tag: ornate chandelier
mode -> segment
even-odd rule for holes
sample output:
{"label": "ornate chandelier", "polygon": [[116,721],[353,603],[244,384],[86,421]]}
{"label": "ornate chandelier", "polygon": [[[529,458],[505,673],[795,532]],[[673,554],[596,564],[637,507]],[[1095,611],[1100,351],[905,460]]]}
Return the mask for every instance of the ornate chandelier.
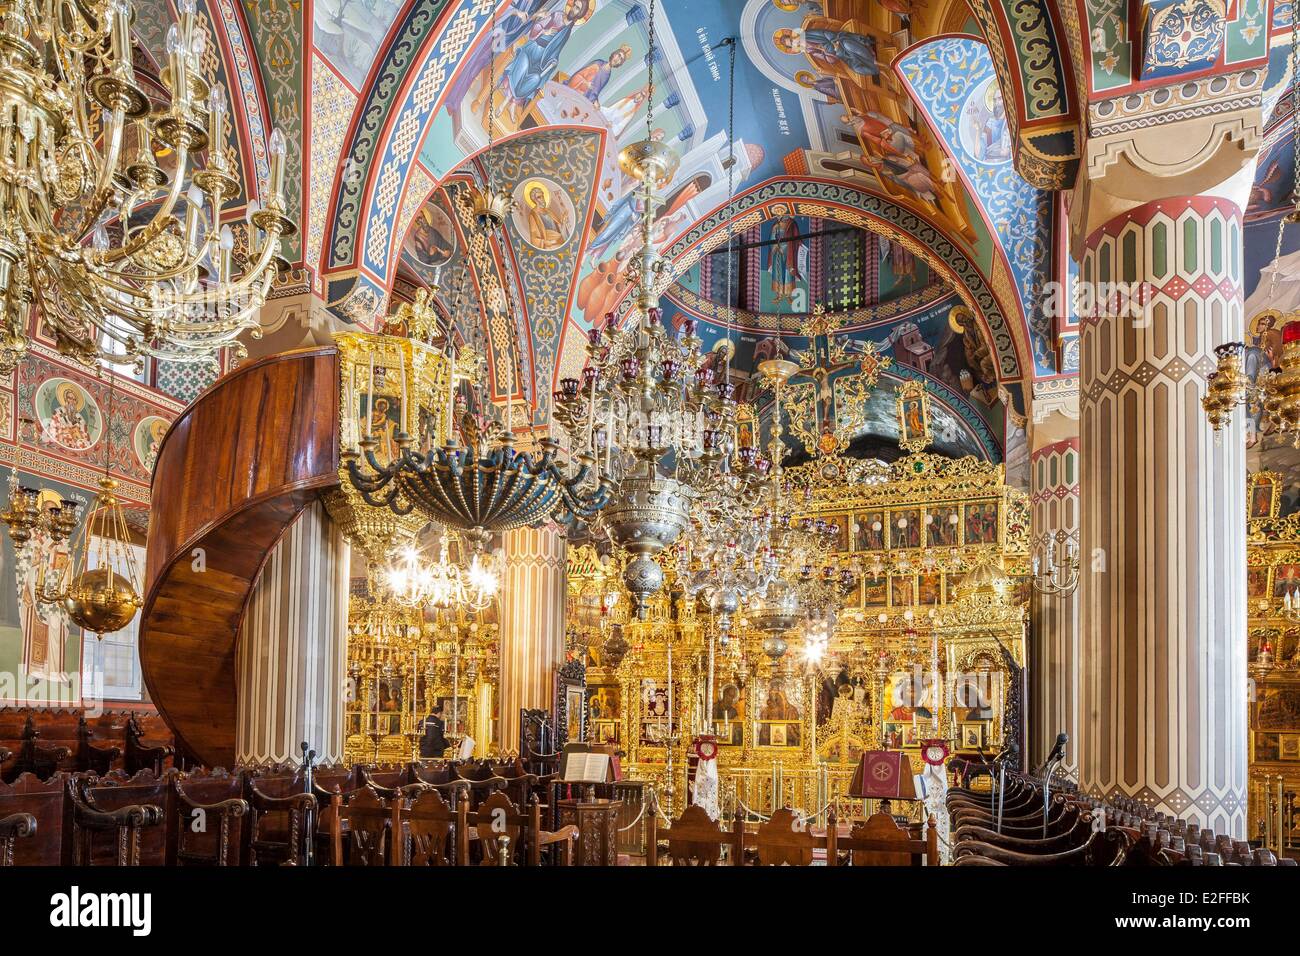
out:
{"label": "ornate chandelier", "polygon": [[[1268,424],[1278,433],[1291,436],[1296,447],[1300,447],[1300,316],[1293,314],[1282,328],[1280,364],[1262,373],[1258,382],[1254,384],[1245,370],[1246,345],[1240,342],[1228,343],[1216,347],[1217,369],[1208,376],[1207,394],[1202,398],[1203,408],[1213,429],[1217,432],[1230,423],[1234,409],[1244,404],[1251,414],[1262,414],[1262,424]],[[1270,310],[1259,317],[1272,316],[1277,322],[1283,319],[1278,312]],[[1289,216],[1300,216],[1299,210]]]}
{"label": "ornate chandelier", "polygon": [[619,168],[639,182],[642,193],[641,250],[634,261],[638,288],[633,320],[619,330],[613,313],[606,314],[604,329],[591,329],[582,381],[567,379],[556,395],[557,419],[589,457],[604,458],[604,471],[614,481],[609,503],[600,516],[600,525],[614,543],[631,555],[623,574],[638,620],[647,619],[649,598],[663,586],[664,573],[655,557],[690,525],[692,505],[704,507],[727,483],[718,476],[735,469],[744,483],[748,472],[766,468],[752,451],[738,454],[734,438],[737,405],[728,367],[721,376],[703,362],[696,320],[684,319],[679,335],[665,329],[656,288],[669,267],[654,246],[651,227],[664,200],[660,191],[672,181],[679,162],[675,153],[653,136],[655,37],[653,0],[649,16],[646,138],[620,151]]}
{"label": "ornate chandelier", "polygon": [[[480,554],[492,534],[546,521],[551,518],[588,520],[607,502],[609,482],[595,473],[597,457],[587,449],[566,457],[559,443],[548,436],[538,442],[539,452],[518,452],[509,422],[498,421],[481,368],[471,377],[471,403],[456,392],[456,375],[449,377],[446,401],[448,428],[445,444],[422,453],[413,448],[413,439],[404,429],[393,436],[398,453],[385,463],[374,454],[378,443],[369,435],[340,457],[349,481],[367,504],[388,509],[398,516],[415,513],[464,535],[475,555],[466,573],[479,593],[494,587],[496,573]],[[470,189],[467,204],[481,240],[502,229],[514,201],[510,194],[493,187],[494,97],[489,97],[485,185]],[[411,310],[419,331],[431,337],[434,333],[426,312]],[[514,390],[514,335],[518,325],[511,314],[506,321],[511,330],[510,395]],[[458,365],[449,329],[442,336],[450,368]],[[463,300],[463,280],[458,287],[452,314],[458,314]],[[467,320],[466,327],[480,328],[475,316]]]}
{"label": "ornate chandelier", "polygon": [[[1231,422],[1232,414],[1238,406],[1245,405],[1249,414],[1261,416],[1261,426],[1267,425],[1283,436],[1290,435],[1295,446],[1300,449],[1300,312],[1284,315],[1271,307],[1254,318],[1252,329],[1267,319],[1272,330],[1280,327],[1280,354],[1241,342],[1224,343],[1216,348],[1217,368],[1207,378],[1207,393],[1202,399],[1202,407],[1216,434]],[[1280,257],[1286,225],[1300,222],[1300,126],[1292,125],[1293,190],[1294,209],[1279,221],[1275,256]],[[1293,22],[1290,61],[1292,83],[1290,92],[1293,102],[1300,94],[1300,24]],[[1275,259],[1270,280],[1268,303],[1276,302],[1278,263]],[[1256,374],[1248,374],[1248,365]]]}
{"label": "ornate chandelier", "polygon": [[1072,538],[1062,529],[1048,536],[1040,552],[1033,555],[1031,564],[1032,572],[1031,583],[1037,592],[1049,595],[1067,595],[1076,590],[1079,582],[1080,566],[1078,550]]}
{"label": "ornate chandelier", "polygon": [[417,608],[430,607],[440,611],[449,611],[456,608],[467,608],[472,611],[480,611],[489,607],[498,593],[501,577],[500,560],[494,555],[485,554],[481,548],[476,548],[467,567],[461,568],[451,560],[449,552],[450,534],[445,530],[441,533],[440,552],[437,562],[429,562],[421,551],[413,546],[407,547],[383,570],[384,586],[393,599],[403,607]]}
{"label": "ornate chandelier", "polygon": [[[285,141],[278,129],[270,139],[271,163],[266,205],[250,210],[249,262],[240,276],[233,273],[234,232],[222,226],[224,205],[238,197],[239,181],[224,137],[226,102],[223,88],[206,83],[199,66],[205,40],[196,23],[196,0],[179,0],[179,20],[166,35],[168,62],[160,79],[171,101],[157,109],[137,83],[132,61],[129,0],[6,0],[0,7],[0,304],[0,374],[13,370],[27,351],[31,307],[38,306],[61,351],[85,363],[140,361],[144,355],[179,362],[210,360],[227,347],[243,353],[236,336],[257,326],[257,314],[277,273],[281,237],[293,235],[296,227],[285,215],[283,192]],[[155,142],[175,155],[175,169],[160,170],[153,151]],[[134,130],[135,151],[125,155],[125,131]],[[206,149],[207,165],[196,169],[195,156]]]}

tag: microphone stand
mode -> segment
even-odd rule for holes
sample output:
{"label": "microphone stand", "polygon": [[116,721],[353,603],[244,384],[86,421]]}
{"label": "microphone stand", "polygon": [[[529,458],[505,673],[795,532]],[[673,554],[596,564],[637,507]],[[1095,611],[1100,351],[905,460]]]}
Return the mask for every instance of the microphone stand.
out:
{"label": "microphone stand", "polygon": [[304,740],[300,745],[303,756],[304,785],[306,794],[312,796],[312,804],[307,810],[305,825],[307,836],[305,848],[305,865],[312,867],[315,837],[315,822],[314,767],[316,752],[309,749],[309,744]]}

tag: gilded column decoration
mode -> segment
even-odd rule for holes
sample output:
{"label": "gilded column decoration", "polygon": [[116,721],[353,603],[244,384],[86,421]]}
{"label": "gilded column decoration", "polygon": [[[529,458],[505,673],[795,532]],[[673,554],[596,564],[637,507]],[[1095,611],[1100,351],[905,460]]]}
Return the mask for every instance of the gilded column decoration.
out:
{"label": "gilded column decoration", "polygon": [[342,762],[347,613],[350,550],[337,526],[330,519],[319,500],[304,509],[269,555],[252,592],[237,651],[238,708],[235,757],[240,764],[264,765],[300,759],[300,742],[307,741],[321,763]]}
{"label": "gilded column decoration", "polygon": [[[1078,589],[1040,591],[1035,588],[1031,600],[1031,647],[1029,675],[1028,763],[1031,767],[1041,762],[1051,749],[1059,732],[1066,732],[1070,740],[1063,766],[1068,772],[1077,773],[1078,761],[1079,698]],[[1032,551],[1041,557],[1052,548],[1062,564],[1069,547],[1079,548],[1079,424],[1076,392],[1072,417],[1063,410],[1052,410],[1040,420],[1036,413],[1032,428],[1030,468]]]}
{"label": "gilded column decoration", "polygon": [[1131,796],[1154,808],[1244,838],[1246,800],[1246,527],[1244,451],[1238,442],[1216,443],[1200,409],[1208,375],[1215,367],[1214,345],[1242,338],[1242,217],[1239,205],[1220,196],[1200,195],[1147,202],[1109,220],[1087,237],[1081,271],[1082,286],[1095,295],[1081,307],[1080,460],[1082,680],[1078,755],[1081,786],[1091,794]]}
{"label": "gilded column decoration", "polygon": [[564,633],[566,542],[558,530],[549,527],[540,529],[522,528],[505,534],[506,568],[502,597],[502,617],[500,657],[500,695],[498,713],[500,747],[503,752],[519,748],[519,713],[522,708],[539,708],[551,712],[556,668],[563,662],[565,646]]}

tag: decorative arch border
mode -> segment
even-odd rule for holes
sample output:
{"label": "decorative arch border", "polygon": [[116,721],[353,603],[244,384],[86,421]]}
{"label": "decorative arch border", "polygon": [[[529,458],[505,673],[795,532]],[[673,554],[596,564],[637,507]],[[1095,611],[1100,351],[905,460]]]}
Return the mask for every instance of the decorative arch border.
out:
{"label": "decorative arch border", "polygon": [[1055,190],[1068,188],[1075,180],[1082,151],[1081,111],[1069,38],[1076,33],[1061,14],[1073,0],[973,0],[969,4],[989,49],[1004,103],[1013,103],[1016,108],[1006,111],[1011,127],[1016,169],[1026,181],[1037,188]]}
{"label": "decorative arch border", "polygon": [[[888,200],[850,184],[803,177],[770,179],[737,196],[732,202],[718,207],[678,237],[665,254],[674,264],[676,274],[691,265],[724,238],[728,220],[747,218],[776,203],[820,204],[828,217],[866,227],[904,246],[925,260],[932,270],[942,274],[983,325],[997,359],[1000,382],[1018,382],[1031,365],[1026,330],[1007,320],[1001,304],[981,270],[951,238],[927,219]],[[620,318],[632,307],[631,295],[621,301],[616,311]]]}

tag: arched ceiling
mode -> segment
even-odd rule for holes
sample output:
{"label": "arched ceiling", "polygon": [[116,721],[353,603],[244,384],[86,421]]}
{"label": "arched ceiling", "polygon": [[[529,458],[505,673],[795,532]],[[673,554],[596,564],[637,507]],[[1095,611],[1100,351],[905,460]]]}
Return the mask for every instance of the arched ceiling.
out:
{"label": "arched ceiling", "polygon": [[[1165,58],[1159,15],[1171,2],[1141,4],[1128,0],[730,0],[661,0],[655,9],[658,40],[653,130],[676,149],[683,164],[654,235],[683,272],[674,307],[704,311],[690,296],[691,270],[726,234],[770,219],[770,199],[825,208],[793,210],[793,214],[866,230],[912,254],[975,313],[1002,392],[1018,404],[1024,382],[1072,371],[1071,330],[1042,312],[1043,285],[1067,271],[1053,227],[1053,190],[1072,185],[1089,104],[1262,63],[1272,49],[1264,110],[1271,115],[1248,219],[1247,261],[1251,278],[1270,258],[1276,220],[1287,199],[1291,103],[1283,97],[1291,2],[1237,0],[1218,17],[1216,42]],[[622,145],[644,135],[648,0],[323,0],[307,6],[292,0],[207,0],[216,69],[240,107],[231,114],[249,195],[265,177],[268,132],[281,126],[289,145],[289,214],[301,224],[290,258],[336,316],[374,328],[392,295],[423,279],[400,262],[436,188],[468,170],[485,145],[483,87],[490,70],[499,80],[497,142],[545,135],[552,174],[570,141],[585,136],[595,157],[589,179],[570,175],[560,191],[574,213],[554,256],[527,241],[528,216],[491,254],[527,314],[518,391],[544,396],[572,362],[579,333],[613,306],[636,204],[613,161]],[[141,47],[158,56],[172,0],[138,0],[136,26]],[[727,123],[730,48],[720,43],[736,35],[735,124]],[[1217,0],[1177,0],[1183,12]],[[726,164],[729,133],[735,138],[735,163]]]}
{"label": "arched ceiling", "polygon": [[[656,6],[657,56],[653,132],[676,149],[682,164],[655,232],[669,244],[726,202],[729,182],[738,193],[786,175],[853,188],[901,210],[969,262],[999,313],[985,322],[1011,325],[1008,356],[998,373],[1010,383],[1055,360],[1050,330],[1033,329],[1025,309],[1042,277],[1018,250],[1006,247],[1007,229],[1031,242],[1049,222],[1043,196],[1014,176],[1022,191],[1013,194],[993,167],[1014,168],[1010,131],[988,51],[977,38],[981,24],[962,3],[732,0],[704,5],[668,0]],[[321,251],[322,293],[341,316],[373,325],[394,282],[405,233],[434,186],[487,144],[485,87],[497,77],[497,138],[541,128],[584,128],[603,136],[591,197],[592,221],[577,263],[578,282],[624,258],[637,200],[615,162],[619,148],[645,135],[648,0],[523,0],[502,10],[493,25],[487,3],[460,3],[440,9],[433,24],[419,20],[422,5],[399,9],[381,1],[363,9],[345,1],[315,7],[312,89],[352,109],[349,128],[331,126],[311,152],[339,168],[324,222],[311,221],[308,245]],[[930,113],[940,105],[934,79],[951,66],[928,53],[926,37],[965,30],[965,41],[944,40],[968,71],[979,72],[981,115],[946,120]],[[730,48],[719,44],[736,35],[735,123],[727,129]],[[372,49],[388,50],[367,72],[360,69]],[[311,173],[313,202],[326,179]],[[968,171],[965,155],[973,145],[979,154]],[[734,138],[734,164],[727,164],[729,132]],[[577,309],[582,326],[599,319]]]}

